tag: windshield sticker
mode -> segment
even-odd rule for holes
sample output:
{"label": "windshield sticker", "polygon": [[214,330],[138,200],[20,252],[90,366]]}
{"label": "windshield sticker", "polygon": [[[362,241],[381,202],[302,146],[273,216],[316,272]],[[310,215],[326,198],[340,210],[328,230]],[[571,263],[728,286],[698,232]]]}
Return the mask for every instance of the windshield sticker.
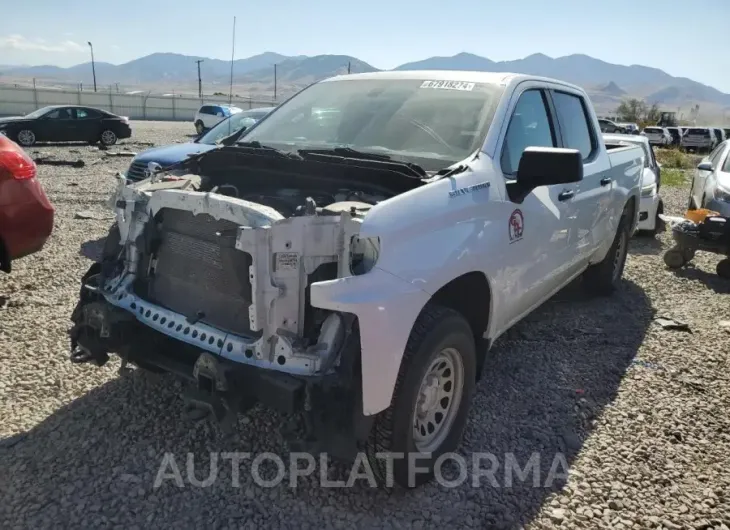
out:
{"label": "windshield sticker", "polygon": [[423,82],[420,88],[443,89],[452,90],[471,91],[475,88],[475,83],[471,82],[455,81],[432,81],[428,80]]}
{"label": "windshield sticker", "polygon": [[524,227],[524,218],[522,213],[520,209],[515,209],[512,213],[509,220],[509,228],[508,226],[510,243],[513,243],[522,239],[523,235]]}
{"label": "windshield sticker", "polygon": [[449,198],[453,198],[459,196],[475,192],[476,191],[491,187],[489,182],[483,182],[471,186],[457,189],[453,190],[449,192]]}

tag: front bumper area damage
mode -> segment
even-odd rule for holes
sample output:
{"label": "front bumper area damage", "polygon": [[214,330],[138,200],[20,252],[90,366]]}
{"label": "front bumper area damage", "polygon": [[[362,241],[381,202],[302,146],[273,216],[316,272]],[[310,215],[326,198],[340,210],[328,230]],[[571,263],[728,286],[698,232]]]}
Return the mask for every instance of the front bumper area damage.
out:
{"label": "front bumper area damage", "polygon": [[83,277],[79,301],[72,315],[71,362],[104,365],[112,353],[120,356],[124,370],[129,362],[145,369],[173,374],[189,382],[184,401],[193,411],[210,413],[228,429],[238,414],[258,402],[295,416],[298,420],[285,428],[291,446],[301,450],[322,451],[350,460],[366,438],[373,417],[363,416],[359,329],[356,314],[314,307],[310,302],[310,288],[320,282],[353,276],[351,262],[361,222],[354,206],[332,215],[318,215],[316,205],[308,205],[306,214],[287,218],[268,206],[189,187],[192,178],[180,178],[173,182],[120,186],[112,200],[116,210],[116,224],[107,238],[102,255]]}

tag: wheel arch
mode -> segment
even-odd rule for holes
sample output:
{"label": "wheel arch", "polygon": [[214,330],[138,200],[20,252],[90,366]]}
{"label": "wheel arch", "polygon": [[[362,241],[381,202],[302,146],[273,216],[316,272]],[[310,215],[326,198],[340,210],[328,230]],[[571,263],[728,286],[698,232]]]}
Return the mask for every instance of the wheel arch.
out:
{"label": "wheel arch", "polygon": [[481,372],[487,352],[491,345],[491,341],[484,338],[488,333],[491,320],[493,299],[491,285],[486,275],[480,271],[471,271],[463,274],[451,280],[435,292],[426,304],[434,304],[452,309],[462,315],[467,321],[471,327],[476,348],[477,360],[477,381],[481,376]]}

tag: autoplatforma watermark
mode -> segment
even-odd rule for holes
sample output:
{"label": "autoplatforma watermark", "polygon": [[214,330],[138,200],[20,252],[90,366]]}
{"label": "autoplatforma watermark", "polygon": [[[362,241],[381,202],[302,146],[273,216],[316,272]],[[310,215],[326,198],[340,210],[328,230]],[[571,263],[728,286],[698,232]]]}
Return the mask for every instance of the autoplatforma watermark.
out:
{"label": "autoplatforma watermark", "polygon": [[[271,488],[283,485],[296,488],[301,479],[314,475],[322,488],[350,488],[359,482],[374,488],[379,487],[370,461],[365,453],[358,453],[345,478],[332,479],[330,457],[325,453],[318,454],[318,458],[309,453],[293,452],[288,454],[288,465],[279,454],[268,452],[253,454],[246,452],[210,452],[207,466],[196,466],[194,453],[187,453],[182,466],[173,452],[164,455],[154,481],[155,490],[168,481],[181,488],[189,485],[202,488],[208,487],[219,481],[219,470],[224,466],[230,466],[231,487],[241,487],[241,472],[249,473],[255,484],[263,488]],[[568,481],[568,465],[563,453],[555,453],[547,459],[538,452],[534,452],[527,458],[523,457],[521,463],[514,453],[505,453],[500,460],[494,453],[473,453],[469,459],[457,453],[444,453],[437,458],[433,468],[435,481],[444,488],[454,488],[467,484],[475,488],[489,486],[496,488],[509,488],[517,484],[540,488],[551,488],[556,481]],[[394,465],[397,460],[407,461],[408,483],[414,486],[417,476],[428,473],[429,468],[425,465],[430,456],[426,454],[385,452],[374,455],[385,469],[383,486],[393,487]],[[545,473],[542,465],[549,461],[550,465]]]}

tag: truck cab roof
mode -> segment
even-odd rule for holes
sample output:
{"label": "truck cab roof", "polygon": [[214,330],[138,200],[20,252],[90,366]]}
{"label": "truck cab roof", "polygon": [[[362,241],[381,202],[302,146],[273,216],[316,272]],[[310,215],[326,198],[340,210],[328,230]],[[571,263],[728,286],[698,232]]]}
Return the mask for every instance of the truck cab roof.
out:
{"label": "truck cab roof", "polygon": [[526,81],[536,81],[562,85],[583,92],[583,89],[575,85],[556,79],[533,75],[505,72],[491,72],[448,70],[410,70],[406,71],[386,71],[340,75],[326,79],[320,82],[335,82],[351,80],[364,80],[368,79],[381,80],[427,79],[437,81],[446,81],[480,83],[505,86]]}

